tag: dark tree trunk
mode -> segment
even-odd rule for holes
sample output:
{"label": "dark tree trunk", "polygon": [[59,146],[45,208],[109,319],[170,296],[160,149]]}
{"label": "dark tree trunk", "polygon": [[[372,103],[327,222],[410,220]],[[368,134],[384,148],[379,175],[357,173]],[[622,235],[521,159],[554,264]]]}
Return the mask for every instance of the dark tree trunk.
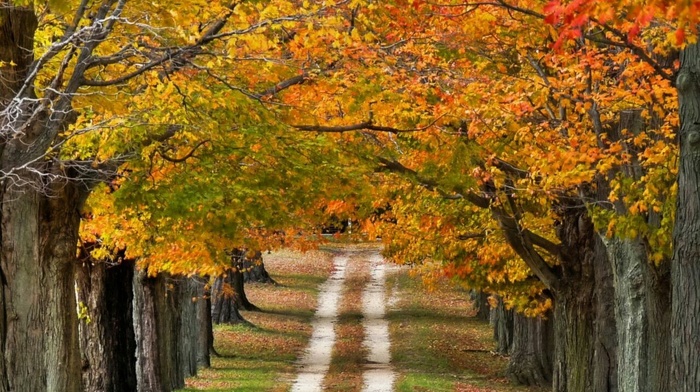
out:
{"label": "dark tree trunk", "polygon": [[127,392],[136,390],[135,357],[136,344],[134,334],[132,314],[133,286],[132,288],[134,263],[127,259],[116,265],[108,265],[104,262],[93,262],[87,257],[82,260],[76,276],[76,282],[80,308],[84,309],[80,316],[80,341],[81,347],[83,388],[85,392]]}
{"label": "dark tree trunk", "polygon": [[671,283],[670,276],[671,266],[670,262],[665,262],[658,267],[648,264],[644,270],[647,287],[647,304],[648,334],[649,338],[647,339],[649,360],[647,364],[649,391],[654,392],[663,392],[671,390],[671,336],[669,332],[671,328]]}
{"label": "dark tree trunk", "polygon": [[240,268],[232,268],[229,273],[232,279],[233,288],[234,292],[234,299],[237,308],[249,311],[257,311],[261,310],[249,301],[245,292],[244,274]]}
{"label": "dark tree trunk", "polygon": [[672,297],[671,341],[672,354],[671,390],[675,392],[700,391],[700,262],[700,163],[700,77],[700,44],[690,44],[681,52],[680,59],[681,66],[677,81],[681,127],[679,132],[680,152],[680,160],[678,174],[678,194],[676,218],[673,239],[673,253],[671,277]]}
{"label": "dark tree trunk", "polygon": [[[608,238],[601,236],[605,243],[614,278],[615,314],[617,326],[618,350],[618,387],[621,392],[669,391],[670,361],[669,331],[670,329],[670,262],[664,260],[659,267],[651,265],[647,255],[649,251],[641,238]],[[609,128],[607,132],[610,140],[623,143],[627,151],[634,152],[635,148],[625,141],[623,135],[626,131],[638,136],[646,127],[641,108],[620,111],[618,129]],[[639,180],[645,175],[645,170],[633,153],[630,162],[609,173],[608,178],[622,175],[627,178]],[[610,184],[601,177],[598,181],[598,200],[607,200],[610,190]],[[615,213],[622,216],[630,214],[626,204],[621,198],[612,203]],[[657,213],[650,210],[647,214],[647,223],[658,228],[660,219]]]}
{"label": "dark tree trunk", "polygon": [[154,278],[145,277],[137,273],[134,286],[134,320],[137,343],[136,364],[138,391],[170,391],[183,388],[185,378],[196,374],[198,327],[196,304],[198,284],[189,279],[162,274]]}
{"label": "dark tree trunk", "polygon": [[553,390],[557,392],[567,392],[586,391],[599,392],[617,391],[617,339],[614,315],[614,301],[612,273],[604,244],[595,231],[592,223],[583,209],[572,209],[563,217],[558,229],[558,235],[564,246],[566,254],[562,256],[563,276],[558,291],[554,293],[554,335],[556,344],[554,365]]}
{"label": "dark tree trunk", "polygon": [[134,281],[133,285],[134,295],[133,315],[136,345],[136,362],[137,392],[167,392],[162,381],[159,346],[158,325],[156,318],[156,280],[145,276],[143,272],[134,273]]}
{"label": "dark tree trunk", "polygon": [[526,317],[519,313],[515,313],[513,323],[513,342],[508,367],[506,372],[509,378],[515,382],[524,385],[552,386],[554,349],[553,321],[550,314],[545,318],[541,317],[533,318]]}
{"label": "dark tree trunk", "polygon": [[243,260],[242,265],[244,280],[245,283],[256,283],[277,284],[271,277],[265,268],[261,251],[257,251]]}
{"label": "dark tree trunk", "polygon": [[[519,225],[520,213],[514,197],[506,195],[506,199],[515,216],[491,200],[471,194],[468,199],[481,208],[489,208],[501,227],[507,243],[525,262],[533,273],[546,287],[554,298],[554,331],[555,349],[553,379],[553,391],[558,392],[572,392],[583,391],[604,392],[617,391],[617,341],[613,307],[614,302],[612,272],[604,245],[595,230],[584,205],[570,198],[563,199],[554,209],[558,215],[557,234],[560,244],[556,244]],[[552,266],[541,253],[546,252],[560,261],[558,265]],[[493,188],[485,185],[482,190],[489,195]]]}
{"label": "dark tree trunk", "polygon": [[488,300],[489,294],[476,290],[472,290],[470,293],[470,297],[473,303],[473,306],[476,311],[475,318],[485,321],[489,321],[491,309]]}
{"label": "dark tree trunk", "polygon": [[212,295],[212,315],[213,323],[228,323],[232,324],[239,323],[248,323],[240,314],[239,309],[254,311],[260,310],[249,301],[245,292],[245,285],[244,272],[250,264],[246,257],[247,251],[243,249],[234,249],[231,253],[231,268],[227,269],[223,275],[216,278],[211,291]]}
{"label": "dark tree trunk", "polygon": [[251,311],[258,311],[259,309],[249,301],[245,292],[245,283],[244,274],[249,268],[253,262],[252,260],[259,256],[260,252],[250,252],[244,249],[234,249],[231,254],[232,266],[227,273],[231,276],[231,281],[234,293],[234,299],[236,302],[236,308]]}
{"label": "dark tree trunk", "polygon": [[32,8],[12,7],[7,5],[8,1],[0,1],[0,59],[3,63],[0,67],[0,72],[3,76],[0,80],[0,107],[4,108],[8,101],[14,97],[26,79],[27,70],[33,59],[34,33],[39,24]]}
{"label": "dark tree trunk", "polygon": [[211,292],[211,303],[212,301],[211,314],[213,323],[218,324],[224,323],[231,324],[244,323],[248,322],[240,315],[238,305],[235,299],[233,276],[230,272],[229,274],[217,277],[214,282]]}
{"label": "dark tree trunk", "polygon": [[197,374],[198,351],[198,343],[200,326],[197,311],[197,303],[202,296],[201,292],[202,288],[201,283],[192,278],[188,278],[180,277],[177,286],[179,293],[179,297],[175,297],[174,310],[175,322],[179,322],[180,328],[179,342],[176,346],[178,349],[177,357],[183,378],[194,376]]}
{"label": "dark tree trunk", "polygon": [[494,334],[494,338],[497,344],[496,351],[500,354],[504,354],[506,355],[510,353],[513,341],[513,320],[514,312],[505,308],[505,306],[501,298],[498,298],[498,304],[495,308],[491,309],[490,316],[490,322],[493,328]]}
{"label": "dark tree trunk", "polygon": [[196,304],[197,320],[199,327],[197,334],[197,350],[196,357],[197,365],[201,368],[208,368],[211,366],[210,355],[213,354],[213,326],[211,312],[211,300],[210,291],[203,282],[198,287],[198,299]]}

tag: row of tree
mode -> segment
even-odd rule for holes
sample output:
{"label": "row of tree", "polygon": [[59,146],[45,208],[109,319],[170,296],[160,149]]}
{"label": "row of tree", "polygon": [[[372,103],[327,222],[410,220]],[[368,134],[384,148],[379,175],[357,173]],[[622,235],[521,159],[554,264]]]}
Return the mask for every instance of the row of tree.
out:
{"label": "row of tree", "polygon": [[69,390],[100,391],[168,391],[183,388],[186,377],[195,376],[198,369],[211,367],[210,355],[219,355],[214,348],[213,324],[245,322],[238,309],[259,310],[246,299],[243,283],[246,276],[248,281],[273,283],[262,263],[260,252],[232,251],[230,267],[224,275],[208,279],[172,275],[163,273],[151,278],[137,271],[133,260],[125,259],[122,251],[117,263],[97,262],[84,251],[79,257],[79,265],[76,275],[76,289],[78,296],[78,335],[64,337],[74,340],[71,355],[66,361],[78,362],[80,366],[63,363],[79,373],[71,374]]}
{"label": "row of tree", "polygon": [[[552,386],[554,391],[696,391],[699,355],[693,342],[698,340],[694,265],[697,237],[694,223],[700,195],[693,162],[697,59],[694,45],[676,47],[677,39],[695,31],[682,28],[686,10],[663,4],[556,2],[497,1],[487,4],[423,4],[424,15],[433,15],[425,24],[434,27],[438,18],[456,29],[425,29],[444,61],[424,70],[425,78],[451,93],[442,103],[463,108],[465,114],[443,124],[442,133],[416,135],[412,142],[420,147],[398,153],[383,163],[384,170],[409,180],[402,188],[388,187],[386,201],[392,204],[390,218],[380,231],[390,253],[398,261],[422,265],[429,273],[437,269],[463,284],[503,298],[494,311],[501,350],[512,354],[508,373],[517,381]],[[464,60],[474,68],[455,76],[454,64]],[[524,314],[504,316],[503,304]]]}

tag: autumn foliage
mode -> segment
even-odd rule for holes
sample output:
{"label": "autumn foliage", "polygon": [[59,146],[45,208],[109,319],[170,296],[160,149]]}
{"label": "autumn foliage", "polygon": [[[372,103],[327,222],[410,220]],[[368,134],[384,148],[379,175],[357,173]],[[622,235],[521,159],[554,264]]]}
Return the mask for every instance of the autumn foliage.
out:
{"label": "autumn foliage", "polygon": [[[574,303],[590,311],[603,295],[575,292],[604,283],[621,296],[620,279],[603,282],[585,270],[593,264],[613,274],[616,245],[632,247],[652,278],[668,283],[678,196],[686,191],[678,181],[684,136],[677,81],[686,51],[697,43],[698,1],[497,0],[480,2],[398,0],[379,2],[369,0],[181,1],[132,3],[110,0],[98,5],[86,1],[1,2],[8,12],[26,13],[29,33],[14,38],[33,40],[33,51],[2,53],[2,131],[9,146],[1,172],[12,202],[24,203],[27,188],[44,201],[41,208],[64,201],[80,215],[79,252],[89,249],[93,261],[109,261],[121,252],[151,274],[218,275],[228,266],[230,249],[312,248],[322,241],[321,230],[331,222],[353,222],[355,238],[382,239],[387,257],[412,266],[434,285],[444,279],[503,298],[508,307],[535,316],[558,310],[576,316]],[[46,268],[27,252],[16,256],[39,269]]]}

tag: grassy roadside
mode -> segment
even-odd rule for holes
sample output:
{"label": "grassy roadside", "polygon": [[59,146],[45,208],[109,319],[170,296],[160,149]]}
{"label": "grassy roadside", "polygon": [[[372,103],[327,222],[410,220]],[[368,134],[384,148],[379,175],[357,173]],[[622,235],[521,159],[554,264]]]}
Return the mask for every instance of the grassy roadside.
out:
{"label": "grassy roadside", "polygon": [[388,312],[392,345],[392,360],[398,376],[395,388],[398,392],[431,391],[487,392],[539,392],[544,390],[513,385],[503,376],[507,364],[507,358],[491,353],[495,346],[489,325],[472,317],[472,310],[467,294],[450,287],[441,287],[438,291],[426,292],[419,281],[411,278],[403,271],[388,279],[388,287],[398,288],[400,299],[398,305]]}
{"label": "grassy roadside", "polygon": [[266,267],[280,285],[251,284],[245,287],[249,299],[264,312],[241,312],[255,327],[241,325],[233,326],[221,325],[215,327],[215,345],[222,358],[212,357],[212,368],[198,371],[198,376],[187,380],[185,391],[288,391],[295,374],[294,362],[305,347],[311,333],[310,323],[314,313],[319,285],[326,280],[332,269],[332,255],[326,252],[311,252],[304,254],[286,251],[264,256]]}

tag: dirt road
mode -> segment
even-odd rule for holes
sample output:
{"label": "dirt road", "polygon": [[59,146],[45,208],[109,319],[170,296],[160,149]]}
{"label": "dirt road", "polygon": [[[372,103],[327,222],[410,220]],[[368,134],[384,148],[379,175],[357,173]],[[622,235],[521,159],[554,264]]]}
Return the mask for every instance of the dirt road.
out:
{"label": "dirt road", "polygon": [[291,390],[295,392],[310,392],[323,391],[323,380],[328,371],[331,362],[333,349],[336,339],[334,328],[338,319],[338,305],[347,291],[355,288],[345,286],[345,273],[349,260],[353,263],[361,263],[361,267],[369,277],[368,283],[362,290],[362,321],[364,332],[363,345],[367,351],[367,355],[363,370],[363,381],[362,392],[392,392],[395,376],[391,363],[391,344],[389,334],[389,324],[385,317],[387,300],[386,289],[386,277],[388,266],[377,252],[367,256],[350,258],[347,252],[334,256],[334,270],[329,278],[320,288],[317,311],[314,319],[312,336],[302,358],[298,362],[299,372]]}

